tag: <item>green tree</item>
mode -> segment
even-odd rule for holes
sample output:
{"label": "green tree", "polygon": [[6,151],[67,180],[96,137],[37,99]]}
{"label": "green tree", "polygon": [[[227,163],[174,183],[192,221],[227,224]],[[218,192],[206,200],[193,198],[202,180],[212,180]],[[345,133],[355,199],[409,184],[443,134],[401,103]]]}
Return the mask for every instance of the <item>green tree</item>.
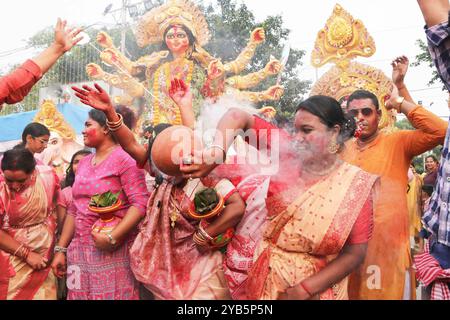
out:
{"label": "green tree", "polygon": [[432,73],[432,77],[429,81],[428,85],[430,86],[436,84],[442,84],[443,88],[443,90],[447,90],[446,89],[443,83],[436,70],[434,63],[432,59],[427,45],[423,40],[420,39],[416,41],[416,43],[419,47],[420,53],[416,55],[415,60],[412,64],[412,66],[416,66],[425,65],[429,67],[433,70]]}
{"label": "green tree", "polygon": [[[216,2],[206,7],[199,5],[204,12],[212,34],[211,42],[205,47],[213,56],[221,58],[224,63],[234,60],[247,44],[252,30],[258,27],[263,27],[266,32],[266,42],[259,47],[252,62],[245,72],[249,73],[262,69],[270,60],[271,56],[280,59],[284,45],[288,41],[290,30],[283,27],[283,20],[281,16],[270,16],[261,22],[257,22],[253,14],[244,3],[239,5],[233,0],[216,0]],[[92,45],[77,46],[62,58],[58,62],[44,77],[21,104],[5,108],[1,114],[34,110],[39,107],[38,103],[39,89],[50,85],[80,82],[89,80],[85,71],[85,66],[90,62],[101,64],[99,47],[94,44],[96,36],[100,30],[91,28],[85,32],[90,36]],[[293,49],[283,73],[281,84],[285,87],[285,94],[280,101],[271,103],[278,111],[280,115],[290,118],[294,113],[299,101],[308,90],[310,83],[299,79],[298,71],[305,52]],[[138,47],[132,30],[129,26],[126,31],[126,54],[131,60],[135,60],[154,51],[160,50],[159,45],[153,45],[143,48]],[[32,47],[41,50],[49,45],[53,40],[53,28],[48,28],[35,34],[28,42]],[[117,47],[120,43],[122,30],[118,27],[107,29],[102,29],[110,35]],[[264,81],[257,87],[251,90],[259,91],[267,89],[271,86],[276,84],[277,78],[273,77]],[[114,71],[103,64],[106,71]],[[163,2],[158,0],[158,4]]]}
{"label": "green tree", "polygon": [[[253,14],[244,3],[238,5],[234,0],[217,0],[215,4],[209,5],[205,10],[205,14],[212,33],[212,40],[206,47],[210,53],[226,62],[234,60],[244,48],[247,43],[251,32],[258,27],[264,27],[266,34],[266,41],[258,48],[250,66],[247,70],[248,73],[257,71],[264,67],[272,55],[278,59],[281,57],[284,45],[289,41],[290,30],[283,27],[283,18],[280,16],[270,16],[261,22],[257,22]],[[301,60],[304,56],[306,52],[300,50],[292,49],[282,77],[282,84],[285,88],[285,93],[280,101],[272,104],[280,114],[286,117],[291,118],[295,112],[296,108],[302,97],[308,90],[310,86],[310,82],[306,81],[301,81],[298,75],[299,68],[302,64]],[[267,79],[253,90],[257,91],[266,89],[276,84],[276,77]]]}

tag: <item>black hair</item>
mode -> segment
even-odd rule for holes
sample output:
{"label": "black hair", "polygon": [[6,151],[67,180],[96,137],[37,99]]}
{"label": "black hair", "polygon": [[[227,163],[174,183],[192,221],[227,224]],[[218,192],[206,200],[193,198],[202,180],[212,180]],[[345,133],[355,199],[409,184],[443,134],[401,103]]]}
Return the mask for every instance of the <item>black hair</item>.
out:
{"label": "black hair", "polygon": [[27,143],[27,137],[29,134],[32,138],[36,138],[41,137],[46,135],[50,136],[50,132],[48,128],[40,123],[35,123],[35,122],[27,125],[24,129],[22,135],[22,142],[16,147],[18,148],[22,148],[23,146],[24,148]]}
{"label": "black hair", "polygon": [[[150,134],[147,153],[148,163],[151,164],[152,162],[151,156],[152,154],[152,150],[153,144],[157,136],[165,130],[173,126],[170,124],[162,123],[160,124],[159,124],[154,127],[150,126],[145,128],[145,132],[151,133]],[[161,185],[163,181],[163,177],[161,175],[157,174],[156,173],[155,179],[156,185]]]}
{"label": "black hair", "polygon": [[66,177],[62,185],[62,188],[71,187],[72,187],[75,181],[75,173],[73,170],[73,166],[75,158],[80,155],[90,155],[92,152],[88,150],[84,149],[77,152],[72,156],[71,161],[67,169],[66,170]]}
{"label": "black hair", "polygon": [[149,160],[151,160],[151,153],[153,144],[157,136],[165,130],[173,126],[170,124],[162,123],[160,124],[159,124],[154,127],[150,126],[150,127],[145,128],[145,132],[150,133],[150,137],[147,139],[149,140],[148,147],[148,152]]}
{"label": "black hair", "polygon": [[347,107],[349,106],[351,102],[355,100],[370,99],[375,107],[376,107],[376,110],[380,110],[380,106],[379,101],[376,95],[366,90],[358,90],[354,92],[353,92],[348,99],[347,103]]}
{"label": "black hair", "polygon": [[[131,130],[133,130],[135,126],[137,121],[136,117],[134,113],[131,109],[126,106],[120,105],[115,108],[116,112],[122,116],[124,121],[124,124]],[[91,109],[88,114],[91,119],[98,123],[103,127],[107,127],[107,118],[104,112],[95,109]]]}
{"label": "black hair", "polygon": [[25,172],[27,174],[31,174],[35,169],[36,165],[36,161],[33,154],[27,149],[22,147],[23,148],[15,148],[4,153],[3,158],[1,164],[1,168],[3,172],[7,170],[12,171],[16,171],[20,170]]}
{"label": "black hair", "polygon": [[107,118],[104,112],[94,109],[93,109],[88,112],[89,118],[90,118],[99,124],[103,127],[106,127]]}
{"label": "black hair", "polygon": [[432,185],[423,185],[422,187],[422,191],[428,194],[428,196],[431,196],[433,194],[434,190],[434,186]]}
{"label": "black hair", "polygon": [[326,125],[330,129],[337,125],[341,128],[337,142],[342,146],[347,140],[348,140],[354,136],[356,129],[356,123],[353,117],[345,114],[344,113],[338,101],[330,97],[317,95],[319,96],[313,96],[299,104],[296,112],[303,110],[308,112],[318,117],[322,123]]}
{"label": "black hair", "polygon": [[[126,125],[132,131],[135,126],[137,122],[136,116],[132,110],[126,106],[120,105],[115,108],[116,112],[122,116],[123,117],[124,125]],[[94,109],[93,109],[88,112],[89,117],[103,127],[107,127],[107,118],[104,112]],[[111,134],[111,139],[112,137],[113,141],[117,142],[116,138],[112,135]]]}

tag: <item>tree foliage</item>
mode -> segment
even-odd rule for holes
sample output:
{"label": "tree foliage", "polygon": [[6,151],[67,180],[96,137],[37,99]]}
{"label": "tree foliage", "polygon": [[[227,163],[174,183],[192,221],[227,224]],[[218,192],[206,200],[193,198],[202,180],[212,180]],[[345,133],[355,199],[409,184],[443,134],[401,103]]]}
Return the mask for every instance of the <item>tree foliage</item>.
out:
{"label": "tree foliage", "polygon": [[[290,30],[283,27],[283,20],[281,16],[269,16],[263,21],[257,22],[253,14],[244,3],[239,5],[234,0],[217,0],[214,4],[206,6],[199,5],[204,12],[211,31],[212,37],[211,42],[204,48],[210,53],[224,62],[228,62],[234,60],[246,45],[253,30],[258,27],[263,27],[266,32],[266,42],[259,47],[251,64],[244,73],[254,72],[263,68],[270,60],[271,56],[280,59],[284,45],[288,41]],[[108,32],[116,45],[120,47],[122,28],[117,27],[102,30],[91,28],[85,31],[91,37],[91,44],[76,47],[58,61],[56,65],[52,68],[19,106],[12,106],[4,109],[3,114],[33,110],[38,108],[37,102],[40,88],[61,84],[81,82],[89,80],[85,71],[85,66],[90,62],[101,64],[99,46],[95,44],[95,38],[99,31],[103,30]],[[299,101],[309,88],[310,83],[300,80],[298,76],[298,69],[302,64],[301,60],[306,52],[292,49],[286,66],[284,70],[281,84],[285,87],[285,93],[281,101],[271,103],[282,116],[291,117],[295,111]],[[160,50],[159,45],[152,45],[141,49],[137,44],[131,26],[126,29],[126,54],[131,60],[135,60],[154,51]],[[51,44],[53,40],[53,28],[47,28],[36,33],[28,42],[34,48],[42,50]],[[262,82],[254,91],[262,91],[276,84],[276,76]],[[106,71],[110,71],[108,67],[103,65]]]}
{"label": "tree foliage", "polygon": [[423,40],[420,39],[416,41],[420,51],[420,53],[416,55],[415,59],[416,59],[412,64],[412,66],[416,66],[425,65],[429,67],[433,70],[432,73],[432,77],[429,81],[428,85],[430,86],[438,83],[443,85],[443,90],[446,90],[444,85],[436,70],[434,63],[432,59],[427,45]]}
{"label": "tree foliage", "polygon": [[[290,30],[283,27],[283,19],[280,15],[274,16],[270,16],[261,22],[257,22],[253,14],[244,3],[239,5],[234,0],[217,0],[215,5],[210,5],[205,9],[206,17],[212,33],[212,40],[207,47],[208,51],[217,57],[221,58],[223,62],[233,61],[236,58],[246,45],[250,35],[253,30],[258,27],[264,27],[266,34],[266,41],[257,50],[254,59],[246,72],[254,72],[263,68],[270,61],[271,55],[280,60],[284,46],[289,40]],[[272,104],[280,114],[288,118],[292,117],[300,100],[309,88],[310,83],[306,81],[301,81],[298,75],[299,68],[302,64],[301,59],[306,55],[304,51],[292,49],[286,66],[283,73],[282,84],[285,88],[285,93],[280,101]],[[276,77],[262,82],[255,90],[264,90],[276,84]]]}

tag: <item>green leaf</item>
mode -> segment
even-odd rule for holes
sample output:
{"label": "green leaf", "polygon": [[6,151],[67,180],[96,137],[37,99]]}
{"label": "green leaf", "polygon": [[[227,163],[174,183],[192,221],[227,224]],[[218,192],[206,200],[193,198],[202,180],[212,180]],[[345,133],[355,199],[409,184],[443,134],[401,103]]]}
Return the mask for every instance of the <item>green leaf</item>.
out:
{"label": "green leaf", "polygon": [[115,194],[110,191],[109,191],[99,195],[98,194],[91,197],[90,205],[96,207],[104,208],[107,207],[111,206],[117,203],[118,200],[121,193],[121,191]]}

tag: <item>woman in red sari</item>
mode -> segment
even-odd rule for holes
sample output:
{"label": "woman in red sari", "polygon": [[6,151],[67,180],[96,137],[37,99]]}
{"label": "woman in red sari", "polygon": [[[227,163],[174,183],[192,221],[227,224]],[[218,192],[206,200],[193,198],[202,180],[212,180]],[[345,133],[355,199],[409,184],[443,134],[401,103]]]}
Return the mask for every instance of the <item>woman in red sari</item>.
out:
{"label": "woman in red sari", "polygon": [[18,148],[5,153],[1,163],[4,179],[0,184],[0,300],[56,300],[56,280],[48,264],[53,252],[55,238],[56,224],[54,215],[55,201],[59,188],[59,181],[52,168],[45,166],[37,166],[32,153],[25,148]]}
{"label": "woman in red sari", "polygon": [[291,138],[283,131],[261,119],[239,110],[230,110],[220,122],[214,145],[216,150],[206,150],[201,155],[202,159],[196,159],[204,164],[182,167],[186,177],[192,178],[207,175],[223,161],[224,152],[232,144],[234,135],[228,130],[252,130],[257,137],[259,150],[265,145],[269,150],[279,146],[279,171],[273,178],[268,188],[267,215],[264,227],[260,229],[261,237],[253,253],[253,261],[245,285],[247,299],[348,299],[346,277],[362,263],[365,257],[372,226],[372,193],[377,177],[339,160],[339,152],[343,149],[345,141],[353,136],[356,128],[354,119],[345,117],[337,101],[323,96],[315,96],[301,103],[295,118],[295,135]]}

